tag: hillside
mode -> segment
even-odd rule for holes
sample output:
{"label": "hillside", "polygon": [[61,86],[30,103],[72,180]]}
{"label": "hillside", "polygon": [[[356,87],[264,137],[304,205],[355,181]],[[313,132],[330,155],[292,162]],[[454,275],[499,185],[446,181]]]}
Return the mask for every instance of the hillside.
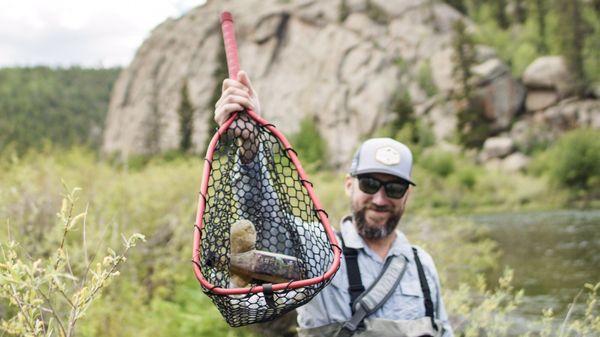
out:
{"label": "hillside", "polygon": [[120,69],[116,68],[108,69],[56,68],[40,67],[26,68],[0,68],[0,153],[8,147],[22,152],[32,147],[37,148],[48,142],[62,147],[84,144],[95,148],[99,146],[104,126],[110,93]]}

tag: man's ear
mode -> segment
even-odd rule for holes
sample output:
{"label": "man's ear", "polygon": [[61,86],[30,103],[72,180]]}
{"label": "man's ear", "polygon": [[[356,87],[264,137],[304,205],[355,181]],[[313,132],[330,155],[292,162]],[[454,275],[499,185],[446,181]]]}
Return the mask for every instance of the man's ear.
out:
{"label": "man's ear", "polygon": [[409,195],[411,194],[413,188],[412,185],[409,185],[409,187],[404,197],[402,198],[404,199],[403,202],[403,206],[405,206],[408,199],[409,199]]}
{"label": "man's ear", "polygon": [[354,178],[352,176],[348,175],[346,175],[344,183],[345,192],[348,197],[352,196],[351,195],[353,183]]}

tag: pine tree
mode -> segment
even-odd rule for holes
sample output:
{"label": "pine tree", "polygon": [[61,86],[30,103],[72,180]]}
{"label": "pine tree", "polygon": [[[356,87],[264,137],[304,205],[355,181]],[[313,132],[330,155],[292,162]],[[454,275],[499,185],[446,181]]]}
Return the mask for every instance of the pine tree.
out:
{"label": "pine tree", "polygon": [[473,37],[468,33],[467,28],[463,20],[456,20],[453,25],[454,35],[452,43],[454,54],[454,63],[453,74],[455,79],[460,83],[462,92],[459,95],[464,98],[471,96],[471,87],[469,81],[472,76],[471,67],[476,63],[475,42]]}
{"label": "pine tree", "polygon": [[512,3],[514,9],[515,21],[521,24],[524,23],[527,19],[527,9],[526,0],[513,0]]}
{"label": "pine tree", "polygon": [[181,92],[181,97],[180,104],[178,110],[179,121],[180,139],[179,149],[183,152],[187,152],[191,147],[192,143],[193,121],[193,114],[194,110],[189,98],[187,80],[182,87]]}
{"label": "pine tree", "polygon": [[537,22],[538,32],[537,47],[537,51],[541,54],[545,54],[548,52],[548,48],[546,40],[547,39],[546,34],[546,17],[548,10],[546,0],[532,0]]}
{"label": "pine tree", "polygon": [[506,14],[506,10],[507,0],[497,0],[493,2],[494,6],[495,6],[494,11],[496,21],[498,24],[502,29],[506,29],[508,28],[510,23]]}
{"label": "pine tree", "polygon": [[158,98],[159,96],[158,81],[154,78],[152,85],[152,93],[149,104],[149,113],[144,121],[144,126],[148,131],[145,137],[144,142],[147,154],[156,154],[160,152],[160,143],[162,132],[162,128],[163,124],[162,119],[162,114],[160,110]]}
{"label": "pine tree", "polygon": [[469,33],[465,24],[462,20],[458,20],[453,24],[454,36],[452,43],[454,51],[454,64],[453,75],[456,81],[460,83],[460,90],[455,97],[460,103],[460,107],[457,114],[458,122],[459,139],[461,143],[468,147],[480,147],[489,135],[489,127],[488,122],[485,118],[481,104],[474,96],[471,81],[472,75],[471,68],[476,62],[475,44],[474,39]]}
{"label": "pine tree", "polygon": [[466,15],[468,15],[467,11],[467,7],[464,0],[445,0],[446,3],[463,14]]}
{"label": "pine tree", "polygon": [[588,35],[585,21],[582,15],[582,4],[580,0],[571,0],[569,1],[556,1],[556,8],[559,19],[559,38],[561,53],[565,58],[568,66],[576,82],[575,94],[582,95],[585,89],[586,78],[584,67],[584,50],[586,35]]}

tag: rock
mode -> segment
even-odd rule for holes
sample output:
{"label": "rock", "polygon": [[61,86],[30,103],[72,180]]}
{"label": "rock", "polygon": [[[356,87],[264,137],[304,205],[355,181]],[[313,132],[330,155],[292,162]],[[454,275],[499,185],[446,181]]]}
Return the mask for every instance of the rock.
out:
{"label": "rock", "polygon": [[501,170],[502,168],[502,160],[498,158],[492,158],[490,159],[489,159],[484,162],[484,166],[489,170]]}
{"label": "rock", "polygon": [[510,172],[514,172],[523,171],[529,164],[531,159],[525,155],[519,152],[514,152],[516,153],[511,154],[502,160],[501,166],[503,170]]}
{"label": "rock", "polygon": [[367,8],[367,4],[366,0],[345,0],[345,3],[347,7],[350,12],[362,12],[366,10]]}
{"label": "rock", "polygon": [[491,59],[497,59],[498,57],[496,51],[491,47],[484,45],[476,45],[476,58],[479,63],[483,63]]}
{"label": "rock", "polygon": [[558,102],[558,93],[553,90],[534,90],[528,91],[525,104],[527,111],[536,111],[544,109],[549,107],[553,105]]}
{"label": "rock", "polygon": [[230,247],[232,253],[239,253],[249,251],[255,248],[257,237],[256,229],[253,223],[248,220],[241,219],[232,224],[230,231]]}
{"label": "rock", "polygon": [[515,147],[523,151],[529,151],[542,141],[541,136],[534,127],[534,123],[532,118],[516,121],[509,132],[509,137],[513,140]]}
{"label": "rock", "polygon": [[457,89],[457,85],[453,78],[453,69],[454,65],[452,60],[453,52],[451,48],[446,48],[439,51],[435,52],[431,58],[431,62],[432,78],[437,88],[445,92],[450,92]]}
{"label": "rock", "polygon": [[303,278],[300,272],[304,262],[292,256],[265,251],[255,250],[245,252],[231,255],[230,260],[231,272],[242,277],[249,277],[264,281],[277,283],[288,282],[292,280],[299,280]]}
{"label": "rock", "polygon": [[452,102],[446,102],[432,106],[425,117],[428,124],[432,126],[433,133],[437,141],[450,140],[453,136],[457,127],[457,116]]}
{"label": "rock", "polygon": [[386,28],[379,25],[374,25],[372,21],[366,14],[362,13],[351,13],[344,23],[344,26],[349,29],[362,36],[369,38],[374,38],[385,34]]}
{"label": "rock", "polygon": [[600,129],[600,100],[595,100],[589,99],[583,100],[570,99],[561,101],[555,105],[526,116],[521,120],[514,123],[509,133],[509,137],[514,141],[515,145],[519,150],[527,152],[537,147],[544,147],[561,136],[565,132],[574,128],[585,127]]}
{"label": "rock", "polygon": [[[253,250],[256,245],[257,235],[254,224],[248,220],[241,219],[232,224],[230,231],[230,248],[231,254],[237,254],[247,252]],[[253,277],[231,270],[231,285],[235,288],[245,288],[251,281]]]}
{"label": "rock", "polygon": [[600,128],[600,100],[570,100],[566,101],[561,101],[559,104],[547,109],[543,111],[543,121],[548,125],[554,129],[563,131],[578,127],[586,126],[594,128]]}
{"label": "rock", "polygon": [[528,88],[539,89],[553,89],[557,91],[560,97],[565,97],[572,93],[575,86],[574,80],[569,71],[563,56],[542,56],[533,61],[525,70],[523,74],[523,82]]}
{"label": "rock", "polygon": [[417,0],[406,0],[395,2],[397,1],[381,0],[368,0],[370,1],[363,0],[365,3],[370,2],[372,6],[377,6],[377,8],[384,12],[388,15],[392,17],[397,17],[405,14],[412,9],[418,8],[423,5],[423,1]]}
{"label": "rock", "polygon": [[[490,120],[493,131],[500,131],[506,129],[512,121],[514,116],[521,110],[525,97],[525,90],[522,84],[513,78],[507,66],[497,58],[493,58],[471,68],[475,76],[471,82],[476,88],[474,92],[475,98],[480,101],[483,108],[485,116]],[[435,84],[442,92],[449,93],[455,92],[460,89],[458,83],[454,80],[452,72],[453,66],[452,56],[453,52],[451,48],[447,48],[434,53],[431,59],[432,78]]]}
{"label": "rock", "polygon": [[[491,121],[491,127],[492,131],[501,131],[506,129],[511,123],[515,115],[521,110],[525,97],[525,90],[522,84],[515,79],[507,72],[493,79],[486,85],[475,90],[475,96],[483,107],[486,118]],[[501,66],[497,66],[496,69],[501,68]]]}
{"label": "rock", "polygon": [[485,61],[482,63],[475,66],[471,69],[473,73],[476,85],[484,85],[496,79],[509,73],[509,68],[501,61],[497,58],[493,58]]}
{"label": "rock", "polygon": [[487,161],[492,158],[502,158],[506,156],[512,152],[514,148],[514,143],[512,139],[508,137],[489,137],[484,143],[483,148],[480,154],[480,160]]}

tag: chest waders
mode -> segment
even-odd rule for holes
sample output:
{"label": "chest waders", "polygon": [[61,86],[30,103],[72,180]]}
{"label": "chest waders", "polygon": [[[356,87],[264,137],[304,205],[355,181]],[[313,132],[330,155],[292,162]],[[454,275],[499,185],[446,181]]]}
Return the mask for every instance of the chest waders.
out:
{"label": "chest waders", "polygon": [[334,323],[320,327],[308,329],[300,329],[299,337],[441,337],[441,325],[435,320],[433,304],[428,283],[420,260],[416,248],[412,248],[417,268],[420,283],[424,299],[425,317],[414,320],[390,320],[378,318],[366,318],[382,307],[387,300],[391,297],[398,286],[404,274],[408,261],[402,256],[390,256],[386,261],[380,274],[370,287],[366,291],[363,285],[358,264],[358,249],[346,247],[342,238],[341,242],[345,259],[349,286],[350,302],[352,313],[350,320],[342,323]]}

